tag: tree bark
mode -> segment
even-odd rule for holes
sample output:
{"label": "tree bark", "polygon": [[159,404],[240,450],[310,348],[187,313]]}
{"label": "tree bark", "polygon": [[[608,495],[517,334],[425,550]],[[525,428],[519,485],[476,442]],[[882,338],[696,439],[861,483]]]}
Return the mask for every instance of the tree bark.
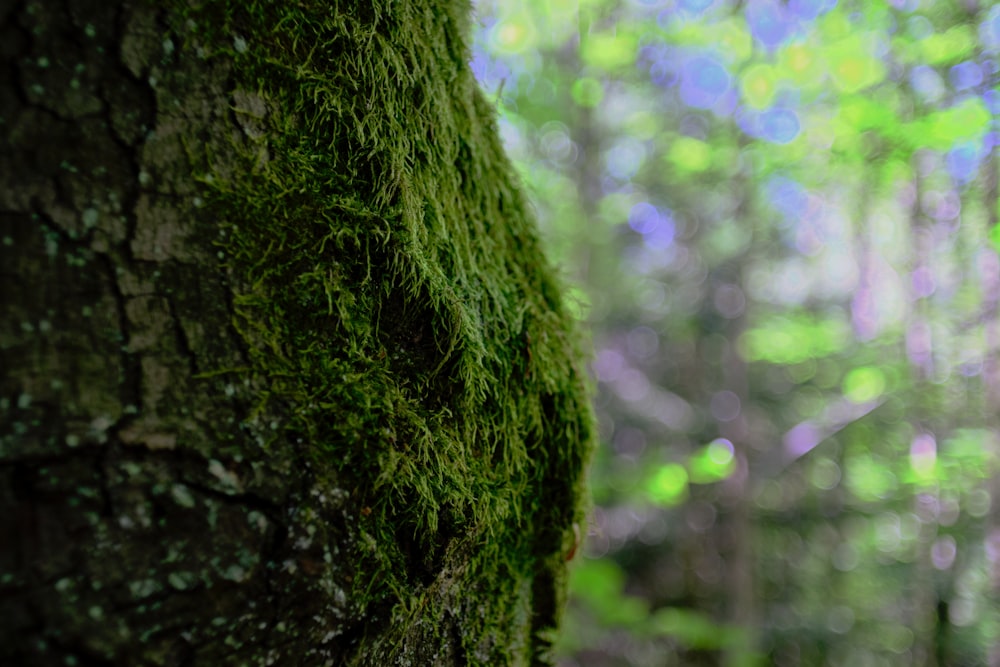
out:
{"label": "tree bark", "polygon": [[542,663],[561,612],[565,563],[581,513],[582,479],[593,431],[577,335],[536,239],[531,216],[498,141],[493,117],[468,68],[466,1],[414,0],[339,2],[23,0],[0,2],[0,304],[0,665],[482,665]]}

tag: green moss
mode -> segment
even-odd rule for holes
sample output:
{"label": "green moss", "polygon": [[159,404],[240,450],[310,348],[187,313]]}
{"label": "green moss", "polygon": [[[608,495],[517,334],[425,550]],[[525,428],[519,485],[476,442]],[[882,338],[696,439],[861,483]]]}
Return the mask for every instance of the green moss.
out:
{"label": "green moss", "polygon": [[209,193],[204,210],[217,221],[221,255],[238,294],[233,321],[251,350],[250,368],[231,370],[261,387],[257,419],[280,426],[274,436],[303,443],[320,483],[350,491],[372,558],[354,565],[358,606],[389,602],[400,629],[416,616],[432,620],[457,611],[426,608],[445,578],[475,594],[462,608],[462,650],[470,663],[538,659],[559,617],[565,562],[581,512],[582,480],[593,434],[577,332],[562,305],[562,291],[540,249],[528,206],[498,140],[492,107],[482,98],[468,67],[466,1],[408,1],[345,3],[210,2],[182,9],[191,44],[233,62],[232,114],[243,133],[232,140],[239,167],[193,149]]}

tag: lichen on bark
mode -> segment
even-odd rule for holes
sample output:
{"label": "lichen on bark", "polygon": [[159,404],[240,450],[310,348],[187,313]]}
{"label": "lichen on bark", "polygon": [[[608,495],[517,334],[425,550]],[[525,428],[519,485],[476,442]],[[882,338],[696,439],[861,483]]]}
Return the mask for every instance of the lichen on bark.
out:
{"label": "lichen on bark", "polygon": [[103,3],[18,2],[1,12],[5,81],[0,97],[3,149],[0,228],[5,319],[0,329],[0,537],[14,547],[0,551],[0,656],[47,666],[70,659],[118,664],[526,664],[543,661],[562,606],[563,570],[582,511],[584,469],[593,435],[578,334],[535,235],[531,214],[497,138],[494,116],[468,69],[468,3],[424,0],[346,3],[223,2]]}

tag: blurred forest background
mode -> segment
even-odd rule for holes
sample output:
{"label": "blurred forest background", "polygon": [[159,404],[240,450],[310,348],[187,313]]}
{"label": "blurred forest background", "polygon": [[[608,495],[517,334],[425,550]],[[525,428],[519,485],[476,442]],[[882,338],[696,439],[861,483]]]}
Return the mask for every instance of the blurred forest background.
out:
{"label": "blurred forest background", "polygon": [[595,509],[583,553],[573,569],[571,606],[559,650],[564,667],[703,665],[1000,665],[1000,318],[1000,228],[997,224],[1000,5],[964,0],[478,0],[473,67],[487,95],[498,103],[503,137],[533,199],[553,257],[573,284],[569,305],[592,332],[602,442],[592,474]]}

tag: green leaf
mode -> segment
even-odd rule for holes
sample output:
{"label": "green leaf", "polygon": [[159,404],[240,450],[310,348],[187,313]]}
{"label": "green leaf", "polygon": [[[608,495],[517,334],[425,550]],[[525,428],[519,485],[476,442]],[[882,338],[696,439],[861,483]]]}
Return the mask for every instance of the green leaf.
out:
{"label": "green leaf", "polygon": [[571,90],[571,94],[575,102],[580,106],[592,108],[598,106],[603,99],[604,95],[604,89],[603,85],[599,80],[589,77],[585,77],[576,80],[573,84]]}
{"label": "green leaf", "polygon": [[585,560],[570,572],[570,589],[574,595],[585,603],[604,625],[632,627],[640,623],[649,616],[649,605],[644,599],[623,594],[625,576],[620,566],[608,559]]}
{"label": "green leaf", "polygon": [[777,83],[778,79],[776,69],[770,65],[762,64],[757,64],[744,71],[740,80],[743,97],[749,106],[758,109],[763,109],[771,106],[777,91]]}
{"label": "green leaf", "polygon": [[866,454],[851,457],[846,466],[845,483],[852,493],[859,499],[865,502],[873,502],[881,499],[898,487],[897,477],[888,469],[886,462],[876,459]]}
{"label": "green leaf", "polygon": [[895,126],[899,121],[890,107],[869,97],[858,95],[850,95],[841,99],[838,118],[856,132],[862,132],[869,129],[886,128]]}
{"label": "green leaf", "polygon": [[535,48],[537,41],[537,34],[531,16],[520,14],[516,14],[507,18],[495,26],[492,35],[492,42],[498,51],[508,53],[521,53]]}
{"label": "green leaf", "polygon": [[871,366],[852,369],[845,377],[843,383],[843,390],[846,397],[851,401],[858,404],[865,403],[879,398],[886,391],[886,380],[885,375],[879,368]]}
{"label": "green leaf", "polygon": [[995,225],[989,229],[988,236],[991,245],[996,252],[1000,253],[1000,225]]}
{"label": "green leaf", "polygon": [[793,364],[828,355],[843,350],[850,340],[850,332],[845,322],[835,318],[817,319],[807,314],[788,314],[771,318],[746,332],[741,339],[740,344],[743,355],[749,361],[766,361],[779,364]]}
{"label": "green leaf", "polygon": [[677,505],[687,499],[688,487],[688,473],[684,467],[675,463],[671,463],[658,467],[646,484],[646,492],[649,498],[657,504],[670,507]]}
{"label": "green leaf", "polygon": [[670,607],[657,610],[650,620],[650,626],[656,632],[670,636],[689,648],[707,650],[722,649],[732,645],[738,636],[734,629],[718,624],[704,614],[686,609]]}
{"label": "green leaf", "polygon": [[702,484],[708,484],[717,482],[727,478],[734,472],[736,467],[732,443],[724,439],[718,439],[694,453],[689,462],[690,478],[693,483]]}
{"label": "green leaf", "polygon": [[852,35],[827,48],[824,52],[828,65],[828,69],[835,86],[842,92],[848,94],[855,93],[879,83],[885,78],[886,72],[881,59],[874,55],[875,48],[870,35]]}
{"label": "green leaf", "polygon": [[607,70],[613,69],[634,64],[636,55],[637,39],[633,34],[621,30],[617,33],[594,33],[587,36],[581,43],[581,60],[587,65]]}
{"label": "green leaf", "polygon": [[778,56],[777,74],[780,77],[789,79],[797,85],[805,88],[816,89],[826,87],[824,63],[817,53],[815,46],[804,41],[791,42],[781,49]]}
{"label": "green leaf", "polygon": [[979,97],[973,97],[965,100],[954,107],[933,113],[914,123],[908,128],[907,133],[916,146],[924,146],[938,150],[948,150],[958,141],[979,139],[989,128],[992,116]]}
{"label": "green leaf", "polygon": [[692,172],[699,172],[707,170],[711,166],[712,158],[711,147],[706,143],[691,137],[682,136],[676,138],[671,145],[667,156],[670,162],[682,170]]}
{"label": "green leaf", "polygon": [[962,60],[971,53],[978,41],[975,33],[972,27],[968,25],[956,25],[945,32],[931,35],[922,40],[918,44],[924,60],[927,64],[934,65],[950,64]]}

